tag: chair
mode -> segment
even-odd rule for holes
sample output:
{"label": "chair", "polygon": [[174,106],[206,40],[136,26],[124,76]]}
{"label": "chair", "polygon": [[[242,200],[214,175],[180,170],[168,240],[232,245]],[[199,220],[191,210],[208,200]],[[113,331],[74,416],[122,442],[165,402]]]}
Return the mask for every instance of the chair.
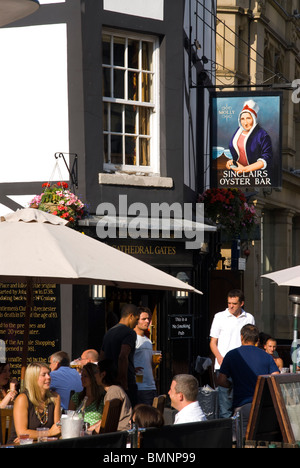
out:
{"label": "chair", "polygon": [[2,443],[4,446],[9,438],[12,427],[13,417],[13,408],[2,408],[4,409],[0,409],[0,415],[1,433]]}
{"label": "chair", "polygon": [[161,413],[162,414],[164,413],[164,409],[166,400],[166,395],[159,395],[159,396],[154,398],[152,406],[158,409]]}
{"label": "chair", "polygon": [[114,432],[116,432],[118,427],[121,410],[123,402],[119,399],[113,399],[105,402],[100,429],[100,434]]}

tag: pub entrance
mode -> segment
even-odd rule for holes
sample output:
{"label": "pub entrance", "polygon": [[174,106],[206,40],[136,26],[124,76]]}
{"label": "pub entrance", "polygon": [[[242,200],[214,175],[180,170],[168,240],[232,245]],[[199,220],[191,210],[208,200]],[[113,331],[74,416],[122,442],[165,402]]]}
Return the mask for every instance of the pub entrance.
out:
{"label": "pub entrance", "polygon": [[152,320],[148,332],[148,336],[152,343],[153,349],[162,351],[162,362],[155,372],[155,377],[157,388],[159,393],[167,393],[173,376],[179,373],[189,373],[193,371],[192,366],[194,359],[193,353],[195,333],[194,328],[195,318],[191,309],[191,305],[192,299],[187,296],[179,302],[176,293],[159,291],[137,290],[121,290],[114,288],[107,288],[106,307],[106,329],[109,329],[119,321],[120,311],[125,303],[132,303],[138,306],[148,307],[152,315]]}
{"label": "pub entrance", "polygon": [[[79,289],[73,298],[73,312],[77,323],[83,323],[76,331],[73,327],[73,355],[79,356],[83,349],[90,347],[100,349],[105,332],[119,320],[119,313],[124,303],[132,303],[149,307],[152,313],[152,321],[149,333],[154,348],[162,351],[163,358],[157,374],[158,389],[160,393],[168,393],[173,375],[180,373],[193,373],[195,361],[198,355],[206,356],[209,351],[208,333],[209,323],[208,311],[209,307],[209,270],[214,267],[217,243],[214,235],[209,234],[209,238],[204,246],[203,250],[187,250],[184,239],[107,239],[107,244],[125,253],[133,256],[169,274],[179,278],[187,282],[203,292],[203,296],[196,294],[185,295],[180,291],[169,292],[169,291],[122,289],[107,287],[105,296],[101,302],[95,303],[87,291]],[[84,312],[87,302],[89,304],[88,319]],[[90,235],[91,227],[83,229]],[[83,336],[89,339],[83,344]]]}

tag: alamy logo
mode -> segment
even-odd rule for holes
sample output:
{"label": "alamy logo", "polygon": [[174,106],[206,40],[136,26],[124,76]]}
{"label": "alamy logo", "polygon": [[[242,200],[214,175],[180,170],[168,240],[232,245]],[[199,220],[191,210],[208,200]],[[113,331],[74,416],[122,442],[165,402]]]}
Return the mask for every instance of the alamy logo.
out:
{"label": "alamy logo", "polygon": [[193,211],[193,204],[189,203],[182,204],[174,202],[171,206],[167,202],[161,203],[151,203],[150,210],[145,204],[138,202],[128,205],[127,195],[120,195],[118,208],[108,202],[101,203],[97,208],[96,215],[101,217],[96,228],[97,236],[101,239],[124,239],[128,238],[135,239],[157,239],[161,238],[166,239],[185,239],[185,245],[186,249],[200,249],[204,241],[204,203],[197,203]]}
{"label": "alamy logo", "polygon": [[296,88],[295,89],[292,94],[292,102],[295,104],[299,104],[300,102],[300,79],[295,79],[292,83],[292,88]]}

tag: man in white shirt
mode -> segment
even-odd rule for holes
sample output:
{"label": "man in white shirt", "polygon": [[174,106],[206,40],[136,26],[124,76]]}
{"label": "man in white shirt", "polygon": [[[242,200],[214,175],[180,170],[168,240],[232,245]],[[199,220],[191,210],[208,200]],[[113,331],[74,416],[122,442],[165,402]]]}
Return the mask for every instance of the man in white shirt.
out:
{"label": "man in white shirt", "polygon": [[[216,314],[213,321],[210,332],[210,347],[215,357],[215,371],[218,373],[224,358],[227,353],[232,350],[241,346],[241,335],[240,333],[243,326],[249,324],[255,325],[254,317],[243,309],[245,301],[244,293],[240,290],[236,289],[229,292],[227,297],[228,303],[228,308],[224,311]],[[219,387],[219,402],[220,418],[232,417],[232,393],[231,389],[224,389],[223,387]]]}
{"label": "man in white shirt", "polygon": [[192,422],[205,421],[206,417],[199,404],[197,399],[198,393],[198,381],[194,376],[187,374],[179,374],[173,378],[170,389],[168,393],[171,400],[171,404],[178,412],[175,417],[174,424],[190,423]]}

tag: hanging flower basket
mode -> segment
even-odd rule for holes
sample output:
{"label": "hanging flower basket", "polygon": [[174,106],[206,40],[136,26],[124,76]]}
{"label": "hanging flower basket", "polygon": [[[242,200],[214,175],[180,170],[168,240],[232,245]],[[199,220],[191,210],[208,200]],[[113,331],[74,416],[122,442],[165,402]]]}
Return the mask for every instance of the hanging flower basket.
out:
{"label": "hanging flower basket", "polygon": [[205,216],[220,227],[223,231],[233,239],[236,239],[245,233],[249,241],[252,238],[256,229],[258,222],[255,206],[252,204],[247,203],[247,200],[244,194],[241,190],[235,188],[231,189],[219,189],[215,188],[206,190],[200,197],[199,201],[204,203]]}
{"label": "hanging flower basket", "polygon": [[57,184],[51,185],[48,183],[44,183],[41,187],[45,189],[41,194],[34,197],[29,204],[29,207],[39,209],[48,212],[65,219],[69,222],[69,226],[74,227],[78,220],[82,219],[87,216],[88,213],[85,204],[73,193],[68,188],[68,184],[65,182],[58,182]]}

